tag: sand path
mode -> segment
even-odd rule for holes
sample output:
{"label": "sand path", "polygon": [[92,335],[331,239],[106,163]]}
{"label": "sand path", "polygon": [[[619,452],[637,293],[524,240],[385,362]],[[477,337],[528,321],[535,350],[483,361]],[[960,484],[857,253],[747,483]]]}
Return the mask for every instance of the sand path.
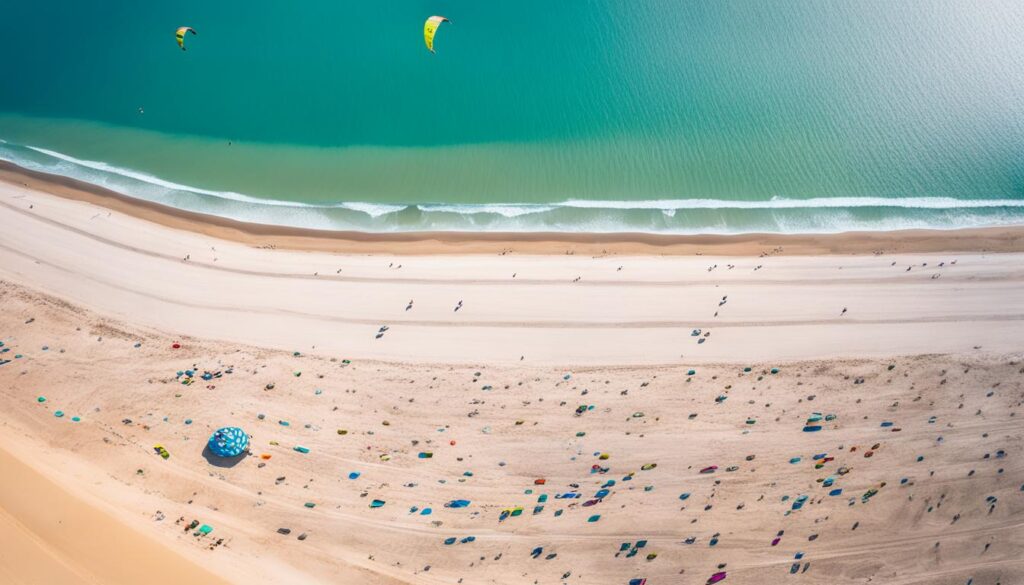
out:
{"label": "sand path", "polygon": [[[798,359],[969,351],[979,345],[994,351],[1010,351],[1024,345],[1024,254],[945,254],[766,257],[610,257],[489,255],[388,257],[260,249],[160,226],[90,205],[0,183],[0,278],[36,288],[129,322],[186,335],[363,358],[421,362],[488,363],[581,364],[645,364]],[[702,345],[690,333],[697,328],[712,334]]]}

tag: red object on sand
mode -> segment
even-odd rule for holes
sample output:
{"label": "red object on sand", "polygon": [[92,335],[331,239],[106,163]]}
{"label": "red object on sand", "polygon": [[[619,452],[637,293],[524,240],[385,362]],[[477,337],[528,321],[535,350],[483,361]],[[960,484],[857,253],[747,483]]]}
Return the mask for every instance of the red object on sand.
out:
{"label": "red object on sand", "polygon": [[171,347],[174,349],[180,349],[181,347],[180,343],[174,342]]}
{"label": "red object on sand", "polygon": [[546,483],[546,479],[536,479],[534,482],[535,485],[545,485]]}

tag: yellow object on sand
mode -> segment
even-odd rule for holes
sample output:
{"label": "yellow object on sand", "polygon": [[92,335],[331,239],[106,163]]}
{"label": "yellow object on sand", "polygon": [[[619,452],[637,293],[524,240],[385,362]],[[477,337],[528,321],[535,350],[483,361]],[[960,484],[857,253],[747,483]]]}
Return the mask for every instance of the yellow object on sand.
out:
{"label": "yellow object on sand", "polygon": [[451,22],[448,18],[434,15],[428,18],[425,23],[424,28],[424,37],[426,46],[431,53],[434,53],[433,43],[436,32],[443,22]]}

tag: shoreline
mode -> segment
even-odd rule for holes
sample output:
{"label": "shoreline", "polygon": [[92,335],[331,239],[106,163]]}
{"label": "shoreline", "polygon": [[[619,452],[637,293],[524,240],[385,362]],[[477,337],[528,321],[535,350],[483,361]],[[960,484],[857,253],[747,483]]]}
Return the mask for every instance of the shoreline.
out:
{"label": "shoreline", "polygon": [[168,227],[253,246],[297,250],[358,254],[393,254],[408,255],[517,253],[521,254],[650,255],[708,255],[759,256],[768,254],[805,255],[960,252],[988,252],[999,253],[1024,251],[1024,226],[1008,226],[943,230],[910,230],[846,232],[834,234],[779,234],[757,233],[726,235],[679,235],[627,232],[617,233],[515,232],[390,232],[386,233],[321,230],[244,222],[213,215],[178,209],[159,203],[139,199],[79,180],[26,169],[5,161],[0,161],[0,181],[72,200],[89,203]]}
{"label": "shoreline", "polygon": [[[1024,299],[1015,294],[1024,278],[1020,253],[804,255],[745,244],[747,254],[718,255],[724,248],[710,248],[706,256],[650,253],[651,248],[632,243],[610,253],[588,254],[562,243],[536,242],[533,246],[427,241],[404,244],[414,255],[371,253],[396,247],[387,241],[339,254],[332,250],[352,245],[327,238],[266,238],[168,215],[186,231],[86,202],[0,182],[0,277],[122,320],[185,336],[370,360],[413,363],[569,365],[642,365],[731,362],[739,356],[754,361],[967,352],[983,344],[987,352],[1019,349]],[[714,337],[697,339],[690,333],[699,329]],[[935,238],[933,244],[949,244],[949,238]],[[1008,235],[1005,244],[1020,241]]]}

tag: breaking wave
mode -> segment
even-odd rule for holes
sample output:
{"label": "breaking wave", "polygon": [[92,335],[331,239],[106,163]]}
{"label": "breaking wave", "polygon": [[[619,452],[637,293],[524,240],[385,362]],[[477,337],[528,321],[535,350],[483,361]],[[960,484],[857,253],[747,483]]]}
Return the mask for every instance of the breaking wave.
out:
{"label": "breaking wave", "polygon": [[25,168],[82,180],[123,194],[184,209],[246,221],[323,229],[378,231],[409,231],[426,230],[459,231],[487,230],[500,231],[649,232],[672,233],[739,233],[760,232],[819,233],[855,230],[884,230],[914,228],[944,229],[1020,223],[1024,220],[1024,199],[960,199],[949,197],[888,198],[880,197],[788,198],[779,196],[766,200],[686,199],[619,200],[588,200],[574,199],[545,203],[384,203],[361,201],[314,203],[257,197],[232,191],[206,189],[170,181],[154,175],[101,162],[82,159],[44,148],[16,145],[0,139],[0,158]]}

